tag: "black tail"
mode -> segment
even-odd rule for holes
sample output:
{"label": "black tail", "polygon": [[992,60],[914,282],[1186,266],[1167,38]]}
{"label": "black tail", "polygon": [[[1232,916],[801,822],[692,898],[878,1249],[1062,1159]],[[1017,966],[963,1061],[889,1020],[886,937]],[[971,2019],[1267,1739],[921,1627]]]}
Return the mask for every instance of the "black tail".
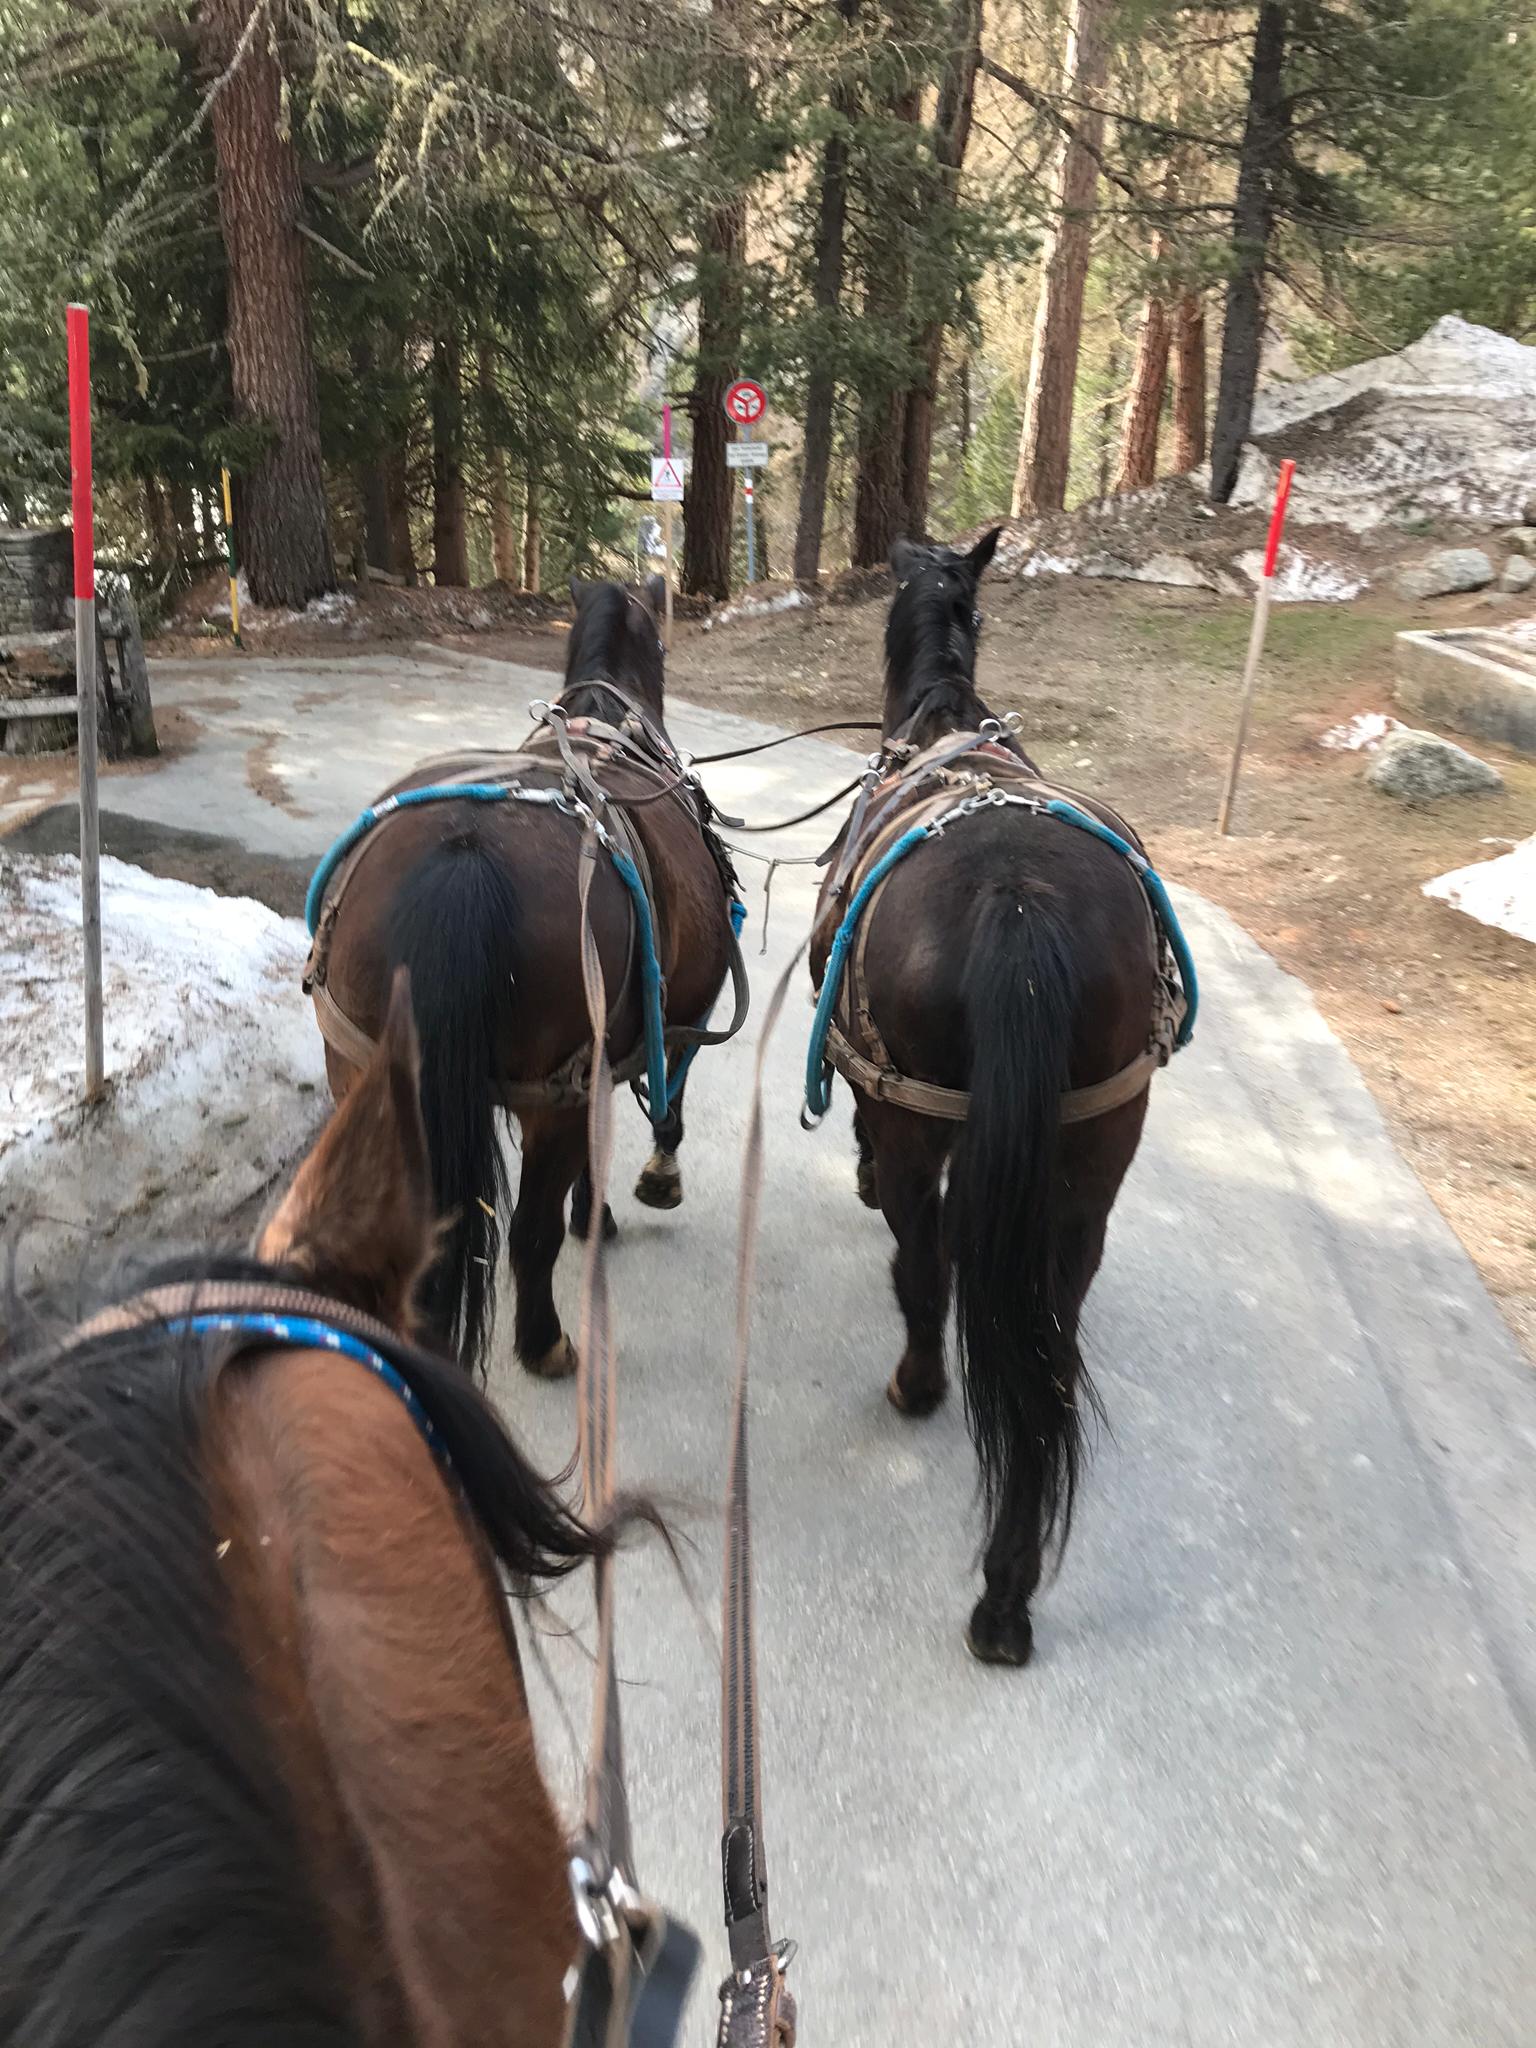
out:
{"label": "black tail", "polygon": [[440,1254],[425,1284],[423,1305],[432,1332],[472,1370],[481,1370],[494,1322],[502,1217],[511,1203],[490,1083],[503,1062],[511,1024],[517,899],[510,877],[493,849],[472,825],[444,840],[407,877],[393,908],[388,936],[391,964],[408,966],[421,1055],[420,1098],[432,1168],[435,1204],[443,1229]]}
{"label": "black tail", "polygon": [[950,1163],[945,1219],[955,1284],[960,1355],[967,1416],[978,1454],[990,1528],[997,1511],[1016,1513],[1038,1498],[1040,1546],[1066,1542],[1082,1454],[1080,1406],[1094,1400],[1077,1348],[1074,1306],[1062,1300],[1055,1172],[1061,1096],[1067,1085],[1078,986],[1065,907],[1052,891],[1024,894],[1011,886],[992,895],[979,916],[962,988],[971,1045],[970,1110]]}

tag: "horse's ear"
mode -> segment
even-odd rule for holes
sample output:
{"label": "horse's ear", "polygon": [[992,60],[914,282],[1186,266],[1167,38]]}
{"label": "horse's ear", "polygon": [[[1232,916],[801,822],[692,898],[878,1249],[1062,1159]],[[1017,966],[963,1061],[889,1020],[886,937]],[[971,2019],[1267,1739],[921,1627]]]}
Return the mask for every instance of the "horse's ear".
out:
{"label": "horse's ear", "polygon": [[904,582],[921,566],[924,559],[924,551],[912,542],[903,538],[893,544],[889,558],[890,567],[898,582]]}
{"label": "horse's ear", "polygon": [[408,1332],[413,1326],[412,1297],[435,1252],[431,1171],[418,1091],[419,1052],[407,970],[396,970],[382,1036],[367,1067],[346,1094],[303,1164],[275,1215],[260,1235],[257,1252],[269,1263],[299,1268],[326,1290]]}
{"label": "horse's ear", "polygon": [[661,574],[652,573],[646,577],[644,586],[645,594],[654,618],[659,622],[664,616],[666,596],[666,582]]}
{"label": "horse's ear", "polygon": [[594,586],[589,582],[573,575],[569,582],[569,589],[574,608],[579,615]]}
{"label": "horse's ear", "polygon": [[993,558],[1003,531],[1002,525],[998,525],[983,535],[969,552],[966,559],[973,576],[978,580]]}

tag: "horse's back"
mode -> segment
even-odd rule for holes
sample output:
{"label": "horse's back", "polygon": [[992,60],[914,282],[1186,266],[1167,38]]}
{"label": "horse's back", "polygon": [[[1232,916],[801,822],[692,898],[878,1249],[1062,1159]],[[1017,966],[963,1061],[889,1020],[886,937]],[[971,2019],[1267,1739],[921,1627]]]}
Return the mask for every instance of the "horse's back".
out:
{"label": "horse's back", "polygon": [[967,1087],[970,1033],[966,1008],[969,963],[980,947],[999,943],[994,905],[1011,902],[1022,920],[1048,918],[1062,930],[1072,964],[1078,1013],[1071,1085],[1090,1086],[1134,1059],[1146,1044],[1157,985],[1158,953],[1144,889],[1126,858],[1100,840],[1070,823],[1010,805],[971,813],[897,863],[870,907],[864,943],[864,975],[871,1013],[900,1068],[951,1088]]}

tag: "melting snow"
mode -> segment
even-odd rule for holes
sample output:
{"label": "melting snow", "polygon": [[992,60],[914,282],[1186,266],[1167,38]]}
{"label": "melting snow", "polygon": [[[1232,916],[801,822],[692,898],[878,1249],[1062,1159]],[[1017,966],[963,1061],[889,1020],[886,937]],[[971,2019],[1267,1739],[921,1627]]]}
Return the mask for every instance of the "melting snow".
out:
{"label": "melting snow", "polygon": [[1325,749],[1347,751],[1369,750],[1377,745],[1392,732],[1403,729],[1402,723],[1390,715],[1377,712],[1362,712],[1320,734],[1318,744]]}
{"label": "melting snow", "polygon": [[1536,944],[1536,834],[1500,857],[1466,866],[1423,884],[1422,891],[1427,897],[1445,902],[1481,922]]}
{"label": "melting snow", "polygon": [[806,592],[796,587],[766,598],[748,598],[710,615],[704,622],[704,631],[745,618],[764,616],[809,606],[812,601]]}
{"label": "melting snow", "polygon": [[305,1141],[325,1102],[322,1044],[298,982],[309,943],[303,927],[258,903],[156,877],[108,856],[101,863],[107,1100],[92,1110],[80,1104],[83,1070],[79,865],[76,858],[13,856],[0,852],[0,1236],[22,1227],[22,1278],[115,1229],[119,1216],[135,1218],[134,1235],[204,1234],[209,1221],[256,1193]]}

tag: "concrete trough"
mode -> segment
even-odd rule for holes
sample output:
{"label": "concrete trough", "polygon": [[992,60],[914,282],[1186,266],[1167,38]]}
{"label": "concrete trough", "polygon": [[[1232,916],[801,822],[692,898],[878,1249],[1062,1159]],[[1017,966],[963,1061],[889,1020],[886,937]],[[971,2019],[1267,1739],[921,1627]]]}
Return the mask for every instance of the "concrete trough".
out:
{"label": "concrete trough", "polygon": [[1525,642],[1497,629],[1470,628],[1403,632],[1396,636],[1396,701],[1417,718],[1536,755],[1536,642]]}

